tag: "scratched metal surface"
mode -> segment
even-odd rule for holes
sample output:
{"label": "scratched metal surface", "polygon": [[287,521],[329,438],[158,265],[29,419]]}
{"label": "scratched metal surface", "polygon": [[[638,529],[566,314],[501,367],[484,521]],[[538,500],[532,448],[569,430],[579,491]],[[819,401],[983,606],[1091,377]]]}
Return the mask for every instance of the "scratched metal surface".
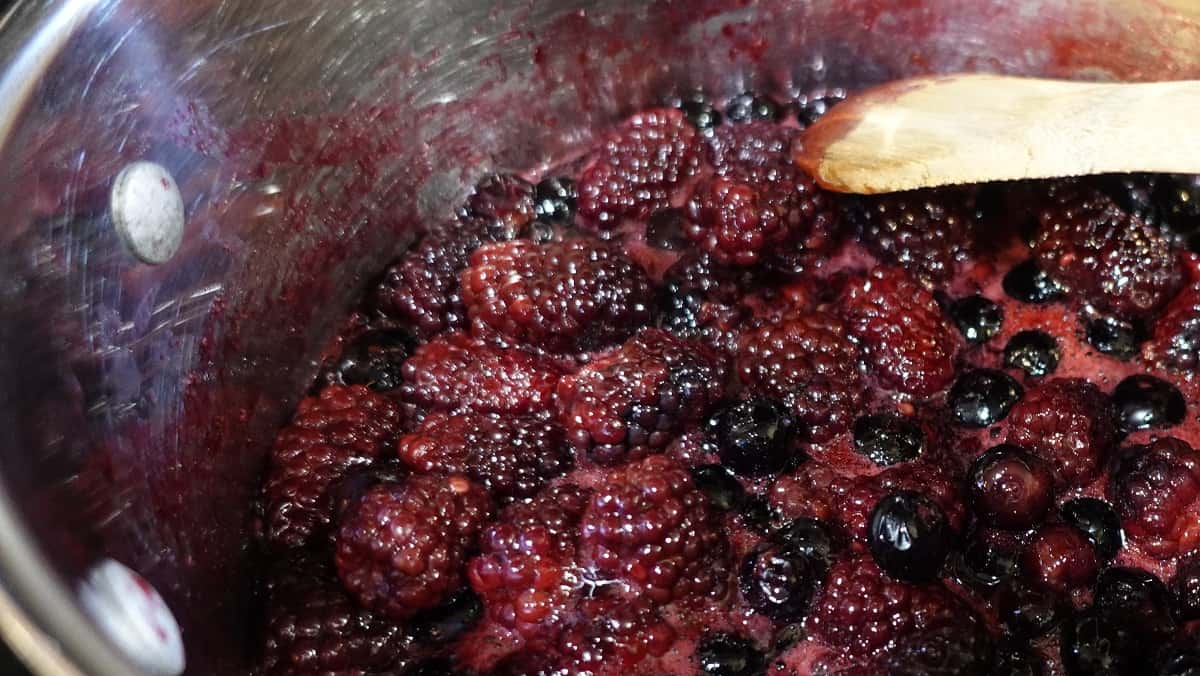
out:
{"label": "scratched metal surface", "polygon": [[[1200,39],[1195,22],[1164,5],[1070,0],[925,2],[743,0],[645,1],[280,0],[50,0],[24,2],[4,21],[0,50],[6,72],[26,75],[0,112],[0,214],[0,477],[0,524],[13,526],[0,555],[0,574],[34,624],[63,639],[63,652],[92,673],[122,673],[69,604],[73,581],[100,556],[113,556],[141,572],[162,591],[184,626],[190,673],[239,673],[251,660],[247,621],[254,567],[252,502],[268,441],[315,370],[314,357],[367,279],[429,223],[445,217],[476,176],[491,167],[530,167],[580,145],[619,114],[681,88],[701,86],[721,95],[752,88],[800,91],[821,83],[856,86],[916,73],[979,70],[1092,78],[1199,77]],[[170,167],[184,194],[189,224],[181,252],[165,266],[145,266],[124,251],[105,216],[107,184],[126,162],[145,157]],[[67,11],[81,18],[68,39],[54,41],[36,29],[50,25],[65,36]],[[42,70],[29,56],[34,38],[57,57]]]}

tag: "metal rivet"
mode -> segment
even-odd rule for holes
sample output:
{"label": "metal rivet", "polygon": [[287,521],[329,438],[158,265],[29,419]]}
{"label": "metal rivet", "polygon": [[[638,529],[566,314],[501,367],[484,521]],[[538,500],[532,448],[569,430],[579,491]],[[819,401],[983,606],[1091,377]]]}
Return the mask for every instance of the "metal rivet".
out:
{"label": "metal rivet", "polygon": [[118,648],[122,650],[131,661],[151,676],[179,676],[185,669],[185,654],[180,629],[172,613],[154,587],[137,573],[115,560],[104,559],[92,568],[80,586],[79,595],[82,605]]}
{"label": "metal rivet", "polygon": [[110,197],[110,211],[112,220],[121,239],[135,256],[146,263],[161,264],[170,259],[180,247],[185,222],[183,200],[177,184],[166,168],[156,163],[145,161],[136,161],[123,168],[114,181]]}

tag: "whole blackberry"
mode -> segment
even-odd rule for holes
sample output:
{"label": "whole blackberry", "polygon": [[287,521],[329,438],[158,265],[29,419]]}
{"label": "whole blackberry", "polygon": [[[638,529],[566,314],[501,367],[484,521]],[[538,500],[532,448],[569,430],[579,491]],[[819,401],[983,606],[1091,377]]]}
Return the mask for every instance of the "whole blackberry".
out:
{"label": "whole blackberry", "polygon": [[1170,437],[1161,437],[1146,444],[1123,449],[1115,460],[1108,485],[1108,496],[1120,516],[1126,535],[1148,553],[1158,558],[1169,558],[1195,549],[1200,533],[1195,516],[1200,508],[1200,454],[1184,441]]}
{"label": "whole blackberry", "polygon": [[1086,586],[1093,581],[1100,567],[1100,562],[1097,554],[1086,534],[1068,525],[1052,523],[1042,526],[1027,542],[1021,558],[1021,566],[1028,579],[1041,588],[1058,593],[1066,593]]}
{"label": "whole blackberry", "polygon": [[555,352],[568,353],[605,347],[621,340],[650,321],[655,298],[650,282],[641,269],[615,246],[597,240],[572,239],[539,245],[524,239],[482,247],[472,255],[469,267],[462,274],[462,293],[476,336],[490,336]]}
{"label": "whole blackberry", "polygon": [[381,484],[368,490],[341,522],[336,543],[336,562],[339,576],[348,592],[362,605],[395,619],[407,619],[423,610],[436,607],[462,586],[466,556],[491,511],[490,499],[485,491],[465,477],[430,474],[411,476],[401,484]]}
{"label": "whole blackberry", "polygon": [[570,443],[597,463],[610,464],[661,449],[687,426],[700,421],[723,396],[725,364],[718,355],[701,344],[681,339],[661,329],[644,329],[615,351],[594,360],[574,375],[563,378],[557,390],[560,417]]}
{"label": "whole blackberry", "polygon": [[1081,485],[1096,477],[1117,439],[1113,410],[1107,397],[1092,382],[1081,379],[1056,379],[1034,386],[1013,406],[1008,418],[1008,432],[1007,441],[1030,451],[1052,465],[1055,471],[1058,488]]}
{"label": "whole blackberry", "polygon": [[860,198],[851,213],[857,216],[860,237],[868,249],[887,263],[903,267],[912,277],[928,287],[939,287],[947,282],[962,262],[971,254],[974,245],[973,198],[971,192],[956,188],[904,192]]}
{"label": "whole blackberry", "polygon": [[275,440],[263,491],[267,541],[277,546],[294,547],[307,543],[328,529],[333,513],[330,491],[352,468],[370,465],[390,447],[400,430],[402,419],[400,408],[389,399],[360,385],[348,386],[332,385],[323,389],[318,396],[305,399],[299,405],[291,423],[280,431]]}
{"label": "whole blackberry", "polygon": [[467,323],[466,310],[462,303],[458,274],[467,266],[470,254],[487,240],[479,228],[445,226],[428,234],[387,268],[371,292],[368,302],[374,311],[411,329],[418,339],[428,339],[448,329],[466,328]]}

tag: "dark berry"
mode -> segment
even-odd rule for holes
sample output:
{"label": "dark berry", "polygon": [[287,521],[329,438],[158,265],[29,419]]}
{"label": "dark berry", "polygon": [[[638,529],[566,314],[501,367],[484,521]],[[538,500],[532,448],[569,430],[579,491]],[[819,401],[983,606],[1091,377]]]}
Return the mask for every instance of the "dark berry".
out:
{"label": "dark berry", "polygon": [[830,109],[847,98],[847,92],[841,88],[821,88],[801,96],[796,100],[797,116],[799,121],[804,127],[811,126]]}
{"label": "dark berry", "polygon": [[453,660],[448,657],[440,656],[426,659],[416,663],[401,672],[405,676],[452,676],[458,672],[454,668]]}
{"label": "dark berry", "polygon": [[348,346],[337,361],[334,370],[335,382],[346,385],[364,385],[381,393],[399,387],[401,382],[401,365],[409,355],[412,347],[412,337],[401,331],[376,330],[365,333]]}
{"label": "dark berry", "polygon": [[1004,350],[1004,362],[1006,367],[1023,370],[1029,376],[1045,376],[1053,372],[1058,366],[1061,351],[1055,338],[1041,330],[1031,329],[1019,332],[1011,337]]}
{"label": "dark berry", "polygon": [[479,224],[483,226],[483,234],[491,239],[506,240],[518,235],[533,218],[535,211],[533,186],[523,179],[512,174],[499,173],[485,176],[479,181],[459,212],[459,219],[465,224]]}
{"label": "dark berry", "polygon": [[826,442],[849,427],[863,395],[864,385],[858,368],[859,350],[849,336],[844,325],[835,316],[814,312],[792,312],[743,334],[739,343],[737,366],[739,376],[747,390],[755,394],[774,398],[788,405],[800,426],[799,430],[807,440]]}
{"label": "dark berry", "polygon": [[281,430],[275,439],[263,492],[265,503],[266,537],[272,544],[292,548],[310,542],[313,537],[327,532],[336,508],[330,492],[354,468],[367,466],[391,447],[400,429],[402,418],[400,407],[391,400],[360,385],[348,386],[332,385],[324,388],[318,396],[305,399],[299,405],[292,422]]}
{"label": "dark berry", "polygon": [[671,194],[681,182],[696,173],[702,161],[702,138],[680,110],[658,108],[641,112],[631,117],[607,138],[593,156],[581,174],[578,184],[580,214],[598,228],[612,229],[624,218],[643,219],[655,210],[668,207]]}
{"label": "dark berry", "polygon": [[452,332],[438,337],[420,346],[404,364],[402,370],[404,381],[402,392],[406,400],[416,405],[435,410],[458,410],[464,408],[491,413],[537,413],[547,410],[552,402],[561,373],[559,366],[552,360],[529,351],[500,347],[459,332]]}
{"label": "dark berry", "polygon": [[1182,284],[1183,266],[1167,240],[1159,232],[1125,213],[1099,192],[1079,185],[1063,183],[1051,187],[1048,205],[1039,213],[1040,229],[1034,241],[1035,256],[1042,268],[1082,301],[1124,317],[1136,317],[1151,314],[1168,302]]}
{"label": "dark berry", "polygon": [[1100,316],[1087,321],[1085,327],[1085,336],[1089,344],[1100,352],[1121,360],[1129,360],[1138,354],[1141,343],[1146,340],[1145,330],[1140,322],[1125,320],[1111,316]]}
{"label": "dark berry", "polygon": [[1068,676],[1085,676],[1135,674],[1138,668],[1144,666],[1143,653],[1138,634],[1123,623],[1114,623],[1104,614],[1092,608],[1068,617],[1062,624],[1061,641],[1061,655],[1063,666]]}
{"label": "dark berry", "polygon": [[490,499],[482,488],[462,476],[414,475],[399,484],[381,484],[368,490],[359,503],[343,519],[337,536],[336,559],[339,576],[346,588],[360,604],[396,619],[407,619],[448,599],[462,585],[466,555],[491,511]]}
{"label": "dark berry", "polygon": [[1042,665],[1039,659],[1029,652],[1028,648],[1019,646],[1015,644],[1001,646],[996,650],[991,670],[987,672],[987,676],[1043,676],[1044,672]]}
{"label": "dark berry", "polygon": [[1183,621],[1189,621],[1200,620],[1200,553],[1180,561],[1173,579],[1172,585],[1178,617]]}
{"label": "dark berry", "polygon": [[742,596],[749,606],[778,622],[786,623],[799,621],[807,614],[810,602],[825,573],[825,563],[820,559],[778,543],[768,541],[760,544],[748,553],[742,564],[739,580]]}
{"label": "dark berry", "polygon": [[1052,302],[1059,299],[1063,294],[1062,287],[1043,271],[1038,266],[1036,262],[1031,259],[1012,268],[1003,279],[1003,288],[1010,297],[1026,303],[1039,304]]}
{"label": "dark berry", "polygon": [[761,495],[749,494],[742,503],[738,512],[738,519],[746,526],[760,533],[768,533],[773,531],[784,518],[779,509],[770,503],[768,499]]}
{"label": "dark berry", "polygon": [[899,643],[880,660],[878,672],[896,676],[952,676],[981,673],[989,667],[992,661],[991,639],[986,630],[976,624],[967,623],[963,628],[950,627],[920,632]]}
{"label": "dark berry", "polygon": [[868,544],[873,556],[882,568],[897,579],[920,582],[936,579],[949,550],[951,533],[944,511],[934,502],[916,491],[899,491],[881,499],[871,514],[868,529]]}
{"label": "dark berry", "polygon": [[590,239],[571,239],[539,245],[525,239],[483,246],[471,256],[470,266],[462,272],[462,296],[476,335],[482,337],[494,336],[556,352],[597,349],[618,342],[651,320],[655,296],[649,280],[641,269],[614,245]]}
{"label": "dark berry", "polygon": [[951,389],[949,395],[949,401],[956,419],[963,426],[980,428],[989,426],[1004,418],[1023,395],[1024,391],[1020,384],[1010,376],[1002,372],[988,369],[977,369],[960,376]]}
{"label": "dark berry", "polygon": [[879,413],[858,417],[853,426],[854,445],[857,452],[866,457],[879,466],[888,466],[917,459],[925,451],[925,435],[920,426],[906,417],[892,413]]}
{"label": "dark berry", "polygon": [[1119,516],[1110,504],[1101,499],[1086,497],[1082,497],[1067,502],[1060,506],[1060,511],[1065,522],[1075,527],[1086,534],[1099,555],[1105,560],[1112,560],[1124,545],[1124,537]]}
{"label": "dark berry", "polygon": [[702,132],[706,132],[720,125],[722,121],[722,115],[716,108],[706,101],[693,99],[681,102],[680,108],[689,123]]}
{"label": "dark berry", "polygon": [[1108,397],[1089,381],[1081,379],[1054,379],[1031,388],[1013,408],[1008,418],[1008,441],[1029,450],[1053,465],[1059,487],[1081,485],[1095,478],[1117,439],[1115,420]]}
{"label": "dark berry", "polygon": [[413,639],[421,644],[446,644],[456,639],[475,625],[483,613],[483,606],[479,597],[467,588],[457,593],[444,603],[413,618],[409,626],[409,632]]}
{"label": "dark berry", "polygon": [[563,378],[558,387],[559,418],[572,445],[596,463],[612,464],[661,450],[679,433],[702,420],[724,394],[725,368],[722,358],[704,345],[683,339],[660,329],[644,329],[627,341],[617,350],[595,359],[575,374]]}
{"label": "dark berry", "polygon": [[1085,534],[1070,526],[1063,524],[1048,524],[1039,529],[1027,543],[1021,557],[1021,566],[1028,578],[1039,587],[1062,594],[1086,586],[1095,578],[1100,566],[1096,552]]}
{"label": "dark berry", "polygon": [[672,208],[657,211],[649,216],[645,233],[645,241],[651,246],[659,249],[673,251],[681,250],[688,246],[688,240],[685,234],[685,230],[687,226],[687,217],[682,211]]}
{"label": "dark berry", "polygon": [[932,395],[948,385],[954,376],[954,358],[959,342],[957,333],[947,320],[931,294],[902,270],[896,268],[878,267],[860,279],[854,279],[843,293],[839,308],[846,319],[848,328],[863,347],[869,364],[884,386],[920,397]]}
{"label": "dark berry", "polygon": [[1152,334],[1142,350],[1146,360],[1177,371],[1192,372],[1200,369],[1200,286],[1192,285],[1180,292],[1167,306],[1161,317],[1154,323]]}
{"label": "dark berry", "polygon": [[1017,636],[1030,639],[1040,637],[1051,631],[1068,613],[1069,606],[1062,595],[1055,591],[1028,584],[1022,580],[1013,578],[1007,581],[993,595],[992,603],[1005,627]]}
{"label": "dark berry", "polygon": [[1165,436],[1147,444],[1124,449],[1114,463],[1109,481],[1108,496],[1120,516],[1126,535],[1149,554],[1158,558],[1169,558],[1195,549],[1200,542],[1200,521],[1196,516],[1200,511],[1200,453],[1181,440]]}
{"label": "dark berry", "polygon": [[707,637],[701,641],[696,651],[699,673],[708,676],[758,676],[766,666],[766,657],[750,640],[738,636],[725,634],[719,634]]}
{"label": "dark berry", "polygon": [[568,626],[559,645],[563,658],[550,673],[557,675],[593,674],[597,676],[621,676],[638,673],[660,673],[655,668],[655,659],[671,649],[676,633],[649,602],[596,598],[581,603],[583,619]]}
{"label": "dark berry", "polygon": [[1200,676],[1200,645],[1193,643],[1180,642],[1180,644],[1167,646],[1156,655],[1154,676]]}
{"label": "dark berry", "polygon": [[895,193],[858,198],[857,209],[851,209],[849,219],[858,221],[860,238],[868,249],[886,263],[902,267],[916,280],[931,288],[945,285],[974,247],[973,207],[970,192],[955,187]]}
{"label": "dark berry", "polygon": [[708,498],[695,487],[689,472],[664,456],[654,455],[609,474],[593,494],[579,525],[579,560],[595,579],[617,579],[649,600],[660,604],[696,597],[719,597],[724,593],[729,565],[729,548],[719,513],[710,506]]}
{"label": "dark berry", "polygon": [[774,101],[767,97],[747,92],[731,98],[726,107],[725,116],[729,121],[738,124],[756,121],[763,121],[774,122],[780,117],[781,109]]}
{"label": "dark berry", "polygon": [[1013,575],[1017,571],[1018,544],[1014,536],[1000,532],[981,529],[971,536],[955,559],[957,577],[966,584],[979,588],[988,589],[996,587]]}
{"label": "dark berry", "polygon": [[971,343],[985,343],[998,333],[1003,323],[1003,310],[998,304],[980,295],[974,295],[957,300],[949,305],[948,314],[958,327],[963,336]]}
{"label": "dark berry", "polygon": [[794,462],[799,452],[793,444],[796,433],[796,422],[788,409],[778,401],[767,399],[754,399],[737,402],[717,412],[709,421],[707,427],[716,445],[723,464],[739,475],[752,477],[778,473]]}
{"label": "dark berry", "polygon": [[1169,382],[1153,376],[1141,374],[1125,378],[1114,388],[1111,398],[1116,409],[1117,419],[1121,429],[1127,432],[1146,429],[1172,427],[1182,422],[1186,415],[1187,405],[1183,396],[1177,388]]}
{"label": "dark berry", "polygon": [[1003,528],[1025,528],[1040,522],[1054,502],[1054,478],[1051,470],[1045,462],[1016,446],[1005,444],[992,449],[975,460],[970,469],[968,484],[976,514],[984,521]]}
{"label": "dark berry", "polygon": [[1096,582],[1093,600],[1093,606],[1117,622],[1129,624],[1150,641],[1161,642],[1173,635],[1175,624],[1171,612],[1171,596],[1167,588],[1159,578],[1139,569],[1120,567],[1111,567],[1102,572]]}
{"label": "dark berry", "polygon": [[577,193],[574,181],[565,177],[552,177],[541,180],[535,187],[534,196],[536,213],[538,218],[553,223],[570,223],[574,218],[577,202]]}
{"label": "dark berry", "polygon": [[833,561],[834,555],[839,547],[839,543],[827,524],[817,519],[803,517],[793,520],[773,534],[772,539],[777,542],[781,543],[789,549],[813,558],[827,565]]}
{"label": "dark berry", "polygon": [[449,329],[465,328],[467,324],[466,311],[462,304],[459,275],[468,262],[470,254],[485,241],[486,237],[477,226],[463,225],[457,228],[449,227],[426,234],[419,242],[388,267],[371,292],[370,304],[378,314],[401,323],[412,331],[417,338],[427,339]]}
{"label": "dark berry", "polygon": [[691,469],[693,480],[696,486],[708,499],[711,506],[719,511],[728,512],[740,508],[746,499],[747,495],[745,489],[735,476],[725,467],[721,465],[701,465]]}

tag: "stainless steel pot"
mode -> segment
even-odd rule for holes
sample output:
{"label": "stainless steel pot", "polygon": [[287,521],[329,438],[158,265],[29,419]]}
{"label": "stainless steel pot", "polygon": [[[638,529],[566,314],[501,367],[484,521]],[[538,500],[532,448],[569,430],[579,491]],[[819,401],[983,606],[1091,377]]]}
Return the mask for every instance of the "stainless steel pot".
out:
{"label": "stainless steel pot", "polygon": [[[1200,77],[1200,12],[1190,0],[975,0],[665,0],[641,1],[445,0],[26,0],[6,14],[0,35],[0,215],[0,534],[0,630],[36,670],[48,673],[130,674],[140,669],[172,673],[121,592],[96,576],[110,558],[143,574],[162,595],[182,629],[190,673],[240,673],[251,663],[253,501],[268,441],[314,373],[316,353],[371,273],[408,244],[423,225],[446,217],[476,176],[493,167],[529,167],[587,142],[594,129],[673,90],[701,86],[718,95],[749,89],[801,92],[817,85],[857,86],[917,73],[975,70],[1081,78],[1142,79]],[[156,162],[177,181],[186,219],[174,222],[146,192],[122,193],[134,206],[109,204],[116,175],[136,159]],[[170,228],[183,224],[182,244],[171,256]],[[148,249],[144,237],[166,239],[166,248]]]}

